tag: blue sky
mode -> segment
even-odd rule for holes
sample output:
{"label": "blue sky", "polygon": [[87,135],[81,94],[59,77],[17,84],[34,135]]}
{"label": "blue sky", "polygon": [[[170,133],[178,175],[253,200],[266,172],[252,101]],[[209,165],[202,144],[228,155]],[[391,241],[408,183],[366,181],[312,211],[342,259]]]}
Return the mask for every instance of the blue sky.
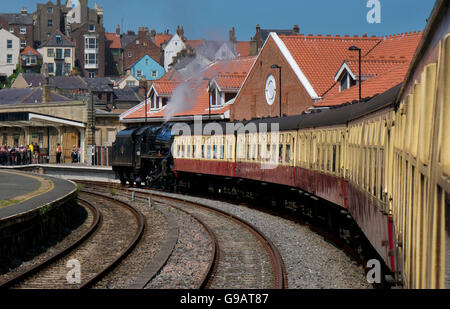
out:
{"label": "blue sky", "polygon": [[[254,35],[256,24],[260,24],[261,28],[276,29],[291,29],[295,23],[300,26],[300,32],[305,34],[360,35],[364,33],[371,35],[380,35],[393,34],[418,30],[423,30],[434,5],[435,0],[369,0],[379,2],[381,6],[381,23],[369,23],[366,17],[371,8],[366,7],[368,0],[214,0],[89,0],[89,4],[92,8],[95,2],[104,9],[104,24],[108,32],[114,32],[117,24],[123,26],[122,31],[135,30],[140,26],[146,26],[159,32],[169,29],[169,33],[174,33],[178,25],[183,25],[185,36],[191,39],[205,38],[210,39],[228,39],[228,32],[234,25],[238,40],[248,40]],[[26,0],[18,0],[10,1],[2,0],[1,12],[19,12],[22,7],[27,7],[29,12],[35,11],[37,2],[46,3],[46,1]]]}

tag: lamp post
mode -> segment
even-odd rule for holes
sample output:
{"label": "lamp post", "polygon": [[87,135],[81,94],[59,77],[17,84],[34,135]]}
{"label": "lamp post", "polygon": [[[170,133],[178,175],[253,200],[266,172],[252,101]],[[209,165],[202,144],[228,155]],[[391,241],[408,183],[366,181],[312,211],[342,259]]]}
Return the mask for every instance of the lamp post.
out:
{"label": "lamp post", "polygon": [[147,125],[147,84],[145,84],[144,88],[145,96],[144,94],[145,100],[144,102],[145,106],[145,125]]}
{"label": "lamp post", "polygon": [[359,56],[358,60],[359,64],[359,97],[359,102],[361,102],[361,49],[355,46],[351,46],[349,49],[349,51],[358,51]]}
{"label": "lamp post", "polygon": [[273,69],[279,69],[279,100],[280,100],[279,104],[280,114],[280,119],[282,116],[282,90],[281,73],[281,66],[277,65],[278,64],[274,64],[270,67]]}

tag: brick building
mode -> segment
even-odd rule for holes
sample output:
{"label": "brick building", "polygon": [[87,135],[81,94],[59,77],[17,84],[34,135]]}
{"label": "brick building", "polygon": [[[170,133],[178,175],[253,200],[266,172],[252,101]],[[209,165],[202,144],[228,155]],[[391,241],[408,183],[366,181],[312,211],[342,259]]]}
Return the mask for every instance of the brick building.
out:
{"label": "brick building", "polygon": [[81,24],[72,25],[72,30],[70,35],[76,46],[75,53],[75,66],[80,69],[81,76],[90,78],[99,77],[105,77],[105,51],[106,47],[105,32],[103,25],[103,22],[100,18],[99,22],[88,22]]}
{"label": "brick building", "polygon": [[21,13],[6,13],[0,14],[0,26],[8,31],[13,34],[20,39],[20,48],[23,49],[27,46],[33,47],[34,45],[33,14],[29,14],[26,9],[27,8],[22,8]]}
{"label": "brick building", "polygon": [[[239,120],[266,117],[277,117],[281,115],[298,115],[312,108],[325,108],[358,99],[358,85],[359,73],[355,66],[355,61],[358,62],[358,54],[348,49],[353,46],[360,48],[363,56],[362,63],[362,98],[369,97],[385,91],[401,82],[401,75],[411,60],[421,36],[421,32],[382,37],[352,37],[348,36],[278,35],[272,31],[265,42],[257,58],[231,108],[230,115],[230,120]],[[281,77],[281,105],[280,102],[280,73]]]}
{"label": "brick building", "polygon": [[137,36],[133,32],[129,32],[126,38],[122,39],[123,57],[123,67],[128,68],[130,67],[139,60],[147,54],[148,55],[159,64],[161,65],[163,64],[163,60],[161,48],[156,45],[151,38],[148,27],[140,27]]}

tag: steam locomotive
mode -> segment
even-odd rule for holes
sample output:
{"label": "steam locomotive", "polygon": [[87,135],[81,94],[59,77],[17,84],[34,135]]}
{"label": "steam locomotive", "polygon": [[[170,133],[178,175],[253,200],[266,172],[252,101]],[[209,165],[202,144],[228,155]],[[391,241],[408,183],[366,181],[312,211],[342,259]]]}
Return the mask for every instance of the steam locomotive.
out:
{"label": "steam locomotive", "polygon": [[122,184],[136,184],[139,188],[144,182],[146,186],[160,188],[167,190],[171,190],[174,188],[173,159],[171,155],[171,146],[173,142],[173,138],[171,130],[173,124],[169,123],[163,123],[165,124],[154,126],[134,127],[123,130],[118,133],[115,141],[112,146],[112,166],[117,178],[119,178]]}

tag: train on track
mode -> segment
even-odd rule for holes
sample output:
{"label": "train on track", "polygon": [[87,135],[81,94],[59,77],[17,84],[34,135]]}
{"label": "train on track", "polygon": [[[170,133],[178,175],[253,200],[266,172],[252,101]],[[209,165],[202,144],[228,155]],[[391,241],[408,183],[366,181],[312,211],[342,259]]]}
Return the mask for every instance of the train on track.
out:
{"label": "train on track", "polygon": [[[283,208],[288,208],[319,221],[330,230],[334,231],[355,248],[363,249],[361,235],[367,239],[396,283],[409,288],[450,288],[450,219],[450,42],[448,1],[438,1],[404,82],[366,102],[351,104],[325,111],[280,118],[256,119],[240,123],[228,122],[182,125],[175,123],[127,129],[119,133],[113,148],[113,167],[121,181],[171,189],[206,191]],[[321,202],[311,204],[311,198]]]}

